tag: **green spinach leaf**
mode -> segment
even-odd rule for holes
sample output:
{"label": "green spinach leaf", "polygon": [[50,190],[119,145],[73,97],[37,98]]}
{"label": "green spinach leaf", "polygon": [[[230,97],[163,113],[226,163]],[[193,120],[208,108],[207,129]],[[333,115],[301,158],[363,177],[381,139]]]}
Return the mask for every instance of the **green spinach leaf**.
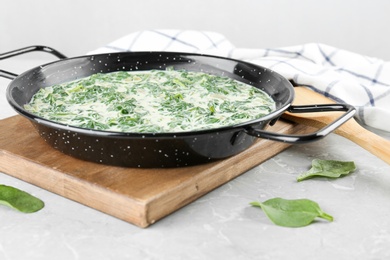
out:
{"label": "green spinach leaf", "polygon": [[356,169],[354,162],[350,161],[323,160],[319,159],[314,159],[312,162],[312,168],[308,171],[299,175],[297,178],[297,181],[301,181],[318,176],[333,178],[337,178],[341,176],[346,175],[352,172]]}
{"label": "green spinach leaf", "polygon": [[262,203],[260,202],[252,202],[250,203],[252,206],[259,207],[263,210],[269,219],[275,224],[280,226],[289,227],[301,227],[306,226],[313,222],[315,218],[319,217],[325,219],[329,221],[333,221],[333,217],[330,215],[322,211],[318,204],[316,202],[306,199],[287,200],[282,198],[274,198],[266,201]]}
{"label": "green spinach leaf", "polygon": [[44,202],[37,198],[23,191],[13,187],[4,185],[0,185],[0,204],[8,206],[17,210],[21,212],[28,213],[32,213],[38,211],[44,207]]}

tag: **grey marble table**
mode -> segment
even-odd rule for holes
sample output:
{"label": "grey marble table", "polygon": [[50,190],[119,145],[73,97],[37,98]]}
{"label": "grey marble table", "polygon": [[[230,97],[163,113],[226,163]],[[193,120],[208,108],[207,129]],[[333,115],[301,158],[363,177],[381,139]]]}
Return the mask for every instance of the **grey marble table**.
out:
{"label": "grey marble table", "polygon": [[[44,200],[46,205],[44,209],[34,214],[24,214],[0,205],[0,259],[58,260],[89,259],[287,259],[390,259],[390,166],[348,140],[336,135],[332,134],[321,141],[305,145],[293,146],[276,156],[145,229],[140,228],[7,175],[0,172],[0,183],[20,188]],[[334,222],[318,221],[311,225],[303,228],[287,228],[276,226],[270,222],[261,210],[250,206],[249,202],[256,200],[262,201],[275,197],[281,197],[290,199],[305,198],[315,200],[328,213],[334,216]],[[298,183],[294,180],[298,174],[307,170],[313,158],[348,160],[354,160],[358,168],[353,174],[340,179],[313,179]],[[47,60],[28,58],[0,61],[0,69],[8,69],[18,73],[48,61]],[[6,102],[5,93],[9,80],[0,78],[0,119],[16,114]]]}

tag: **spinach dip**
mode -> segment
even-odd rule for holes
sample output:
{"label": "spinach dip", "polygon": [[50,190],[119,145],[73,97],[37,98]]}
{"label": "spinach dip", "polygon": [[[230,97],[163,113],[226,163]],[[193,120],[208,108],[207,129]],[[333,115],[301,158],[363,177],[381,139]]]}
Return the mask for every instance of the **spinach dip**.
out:
{"label": "spinach dip", "polygon": [[67,125],[90,129],[121,132],[154,133],[181,132],[208,129],[234,125],[258,118],[268,114],[275,109],[275,102],[264,92],[254,87],[229,78],[198,72],[193,72],[181,70],[152,70],[148,71],[128,72],[123,71],[101,74],[95,74],[85,78],[40,89],[25,106],[26,110],[43,118]]}

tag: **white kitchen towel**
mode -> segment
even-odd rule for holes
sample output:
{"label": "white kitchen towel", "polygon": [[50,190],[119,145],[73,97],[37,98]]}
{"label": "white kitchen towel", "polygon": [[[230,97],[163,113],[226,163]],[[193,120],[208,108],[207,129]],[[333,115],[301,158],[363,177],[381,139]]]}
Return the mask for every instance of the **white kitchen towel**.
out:
{"label": "white kitchen towel", "polygon": [[300,85],[310,88],[338,102],[351,104],[357,108],[356,119],[363,124],[382,130],[390,132],[390,63],[373,57],[369,57],[345,50],[318,43],[308,43],[303,45],[279,48],[253,49],[237,48],[221,34],[214,32],[183,30],[149,30],[132,33],[89,53],[90,54],[126,51],[171,51],[201,53],[222,56],[251,62],[271,69]]}

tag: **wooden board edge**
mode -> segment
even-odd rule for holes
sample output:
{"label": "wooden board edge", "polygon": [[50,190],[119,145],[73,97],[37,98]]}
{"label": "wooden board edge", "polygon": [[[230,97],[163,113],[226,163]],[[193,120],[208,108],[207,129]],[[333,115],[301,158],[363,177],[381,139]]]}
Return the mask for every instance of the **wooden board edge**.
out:
{"label": "wooden board edge", "polygon": [[[0,171],[19,179],[64,197],[125,221],[133,224],[142,228],[146,227],[150,224],[145,221],[146,209],[143,202],[115,193],[115,192],[71,176],[63,174],[56,169],[49,168],[32,161],[27,158],[20,160],[20,157],[6,151],[0,149]],[[41,175],[42,177],[38,178],[31,175]],[[30,174],[20,174],[24,171]],[[18,164],[17,170],[13,165]]]}
{"label": "wooden board edge", "polygon": [[[226,160],[224,164],[220,164],[216,163],[202,172],[202,174],[196,176],[196,181],[195,185],[192,181],[183,182],[174,189],[157,197],[155,197],[146,202],[146,222],[150,225],[192,202],[220,186],[239,176],[290,147],[291,144],[280,142],[276,142],[268,140],[260,140],[257,145],[260,146],[270,144],[266,154],[244,152]],[[287,125],[283,127],[282,132],[288,134],[304,134],[312,131],[312,129],[302,125],[298,125],[294,124],[294,127]],[[188,194],[184,198],[173,195],[175,194]]]}
{"label": "wooden board edge", "polygon": [[[146,222],[150,225],[174,212],[179,209],[189,204],[197,199],[214,190],[214,189],[223,185],[242,174],[288,148],[291,145],[281,144],[282,149],[270,152],[266,158],[262,159],[255,165],[245,165],[248,167],[240,167],[243,172],[239,174],[225,174],[237,170],[231,171],[231,168],[237,168],[237,166],[231,165],[230,167],[214,169],[212,177],[206,178],[197,177],[197,180],[195,184],[191,182],[183,183],[174,190],[170,191],[169,194],[165,194],[159,197],[158,200],[154,200],[147,203],[146,210]],[[192,194],[183,198],[177,196],[173,196],[170,194]]]}
{"label": "wooden board edge", "polygon": [[[225,160],[223,163],[214,163],[205,167],[200,169],[201,174],[196,175],[196,182],[190,181],[184,181],[172,189],[147,200],[139,200],[116,193],[115,190],[111,190],[90,182],[82,180],[80,186],[80,179],[71,175],[64,174],[57,169],[51,168],[26,158],[21,157],[5,150],[0,150],[0,171],[17,178],[92,208],[140,227],[145,228],[178,209],[194,201],[205,194],[222,185],[277,154],[290,146],[290,144],[274,142],[276,144],[268,147],[273,147],[263,158],[259,158],[257,154],[251,154],[256,150],[250,149],[240,154]],[[285,124],[283,133],[296,134],[306,133],[308,128],[304,126]],[[259,140],[258,143],[263,142],[272,142],[267,140]],[[36,179],[36,174],[43,176]],[[178,194],[185,194],[185,196],[178,196]],[[115,205],[111,202],[115,201]]]}

